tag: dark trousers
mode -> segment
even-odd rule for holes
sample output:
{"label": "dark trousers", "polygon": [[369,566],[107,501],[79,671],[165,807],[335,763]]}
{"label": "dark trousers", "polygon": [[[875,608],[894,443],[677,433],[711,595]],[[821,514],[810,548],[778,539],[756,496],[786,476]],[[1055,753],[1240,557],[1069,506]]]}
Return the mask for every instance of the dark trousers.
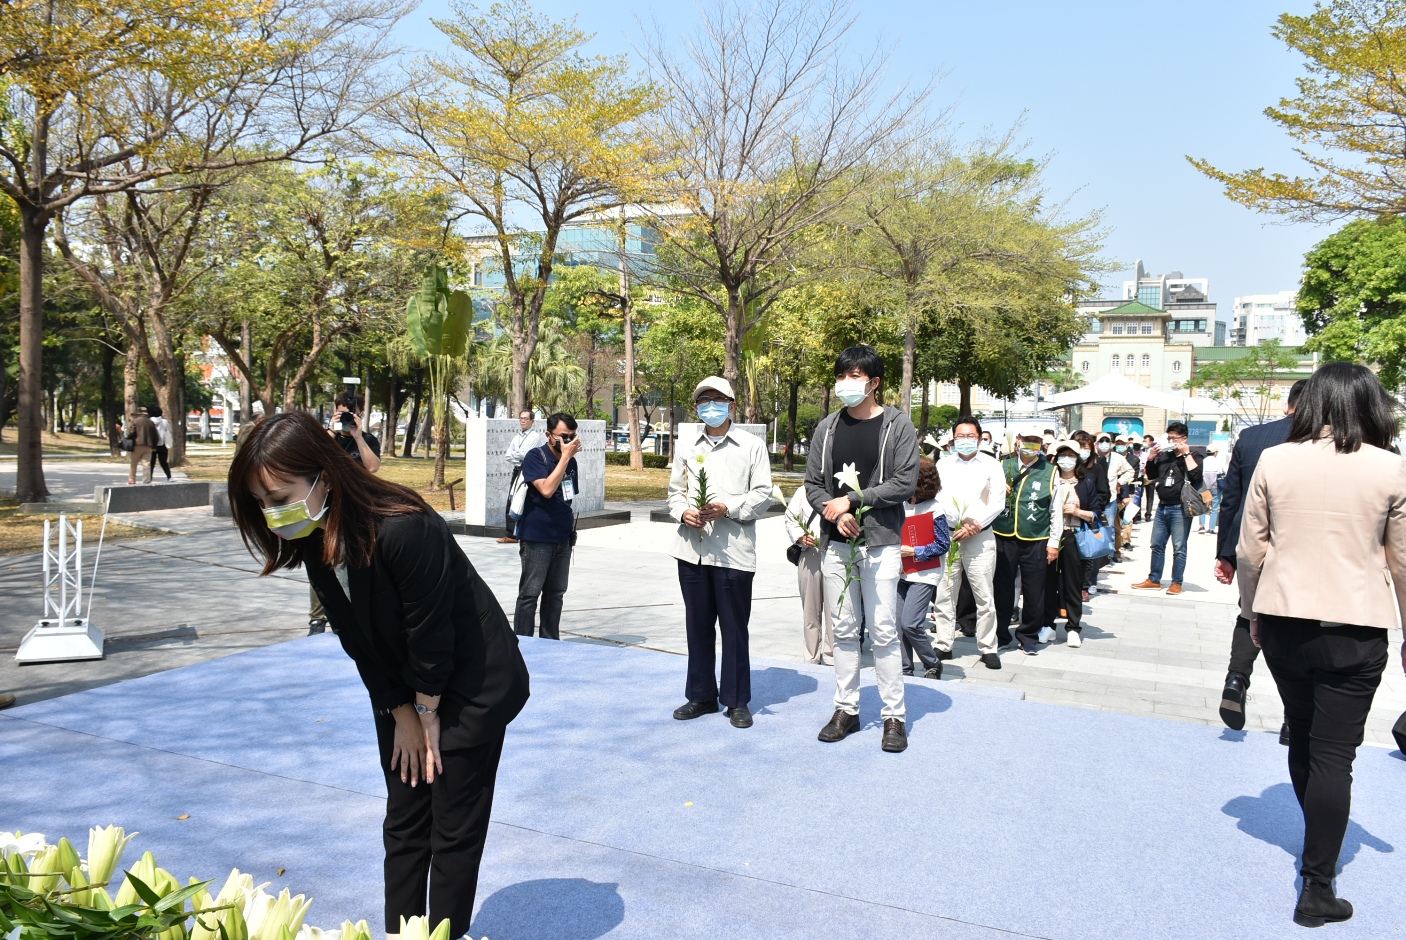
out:
{"label": "dark trousers", "polygon": [[1305,831],[1301,873],[1304,879],[1330,884],[1336,873],[1338,860],[1349,819],[1351,796],[1351,769],[1375,693],[1388,659],[1388,639],[1386,629],[1358,626],[1322,627],[1319,621],[1260,614],[1260,636],[1265,658],[1283,702],[1290,736],[1288,759],[1291,780],[1304,816]]}
{"label": "dark trousers", "polygon": [[1046,540],[1025,541],[997,534],[997,555],[994,582],[998,642],[1004,644],[1010,641],[1010,627],[1015,605],[1015,578],[1019,571],[1022,586],[1021,623],[1016,633],[1022,643],[1034,644],[1038,642],[1038,636],[1045,605],[1045,586],[1047,565]]}
{"label": "dark trousers", "polygon": [[523,541],[519,545],[521,568],[519,591],[514,617],[514,632],[522,636],[533,636],[537,613],[539,595],[541,600],[540,638],[559,639],[559,628],[564,598],[568,585],[571,545],[569,540],[558,542]]}
{"label": "dark trousers", "polygon": [[900,580],[898,586],[898,598],[897,621],[900,639],[902,671],[903,675],[914,675],[914,653],[926,670],[940,667],[940,661],[934,649],[931,636],[928,630],[929,623],[927,616],[932,607],[936,589],[934,585]]}
{"label": "dark trousers", "polygon": [[1044,619],[1044,625],[1053,626],[1057,617],[1066,616],[1066,630],[1081,631],[1082,600],[1085,560],[1080,557],[1074,533],[1066,532],[1061,543],[1060,553],[1055,562],[1046,564]]}
{"label": "dark trousers", "polygon": [[956,626],[964,636],[974,637],[978,615],[978,608],[971,587],[970,579],[963,577],[958,594],[955,616]]}
{"label": "dark trousers", "polygon": [[505,533],[507,537],[514,538],[517,521],[511,516],[512,492],[513,488],[521,477],[521,467],[513,467],[508,486],[508,496],[505,503]]}
{"label": "dark trousers", "polygon": [[1255,645],[1251,635],[1249,621],[1241,616],[1237,616],[1232,636],[1232,647],[1228,671],[1241,674],[1248,681],[1253,671],[1255,663],[1260,653],[1260,648]]}
{"label": "dark trousers", "polygon": [[170,481],[172,475],[168,460],[169,452],[167,447],[163,445],[159,445],[152,450],[149,468],[149,475],[154,477],[154,471],[157,464],[158,460],[166,478]]}
{"label": "dark trousers", "polygon": [[422,780],[414,787],[401,781],[399,770],[390,769],[395,718],[387,715],[376,717],[378,744],[388,794],[383,829],[386,933],[400,933],[400,918],[426,915],[427,886],[430,923],[450,919],[450,937],[462,937],[470,928],[480,867],[491,813],[496,776],[504,741],[504,734],[474,747],[441,751],[443,771],[430,786]]}
{"label": "dark trousers", "polygon": [[[745,706],[751,699],[749,629],[754,572],[709,565],[700,565],[678,560],[679,583],[685,606],[688,661],[685,695],[689,702],[709,702],[720,700],[725,708]],[[721,683],[716,674],[716,642],[720,630],[722,651]]]}
{"label": "dark trousers", "polygon": [[1142,487],[1142,518],[1144,522],[1152,520],[1154,512],[1154,506],[1156,499],[1156,488],[1155,484],[1149,484]]}

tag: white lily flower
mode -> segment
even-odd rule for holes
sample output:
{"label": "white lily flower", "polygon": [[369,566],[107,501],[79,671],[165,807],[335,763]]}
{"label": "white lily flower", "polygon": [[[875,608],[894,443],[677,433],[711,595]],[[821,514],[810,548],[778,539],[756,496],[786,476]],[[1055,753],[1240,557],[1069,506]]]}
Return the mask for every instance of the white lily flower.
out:
{"label": "white lily flower", "polygon": [[787,504],[787,500],[780,485],[774,485],[771,492],[772,499],[784,506]]}
{"label": "white lily flower", "polygon": [[29,888],[40,894],[46,894],[56,887],[61,874],[66,874],[66,870],[61,866],[60,849],[55,845],[47,845],[35,854],[28,867],[31,874],[44,874],[45,877],[27,879]]}
{"label": "white lily flower", "polygon": [[110,882],[114,873],[120,869],[122,857],[128,845],[140,833],[134,832],[128,835],[123,827],[109,826],[102,828],[92,827],[89,834],[87,858],[87,876],[90,883],[103,883]]}
{"label": "white lily flower", "polygon": [[848,463],[843,466],[841,471],[834,473],[834,478],[843,485],[848,487],[856,494],[860,493],[861,488],[856,466],[854,463]]}
{"label": "white lily flower", "polygon": [[336,928],[325,930],[304,924],[300,929],[296,936],[296,940],[340,940],[341,936],[341,931]]}
{"label": "white lily flower", "polygon": [[400,940],[429,940],[428,917],[414,916],[408,919],[401,917],[399,934]]}
{"label": "white lily flower", "polygon": [[299,930],[311,903],[303,894],[292,896],[288,889],[283,889],[275,899],[261,888],[250,900],[245,912],[250,940],[279,940],[280,931],[286,929],[291,937]]}
{"label": "white lily flower", "polygon": [[693,456],[692,460],[697,466],[702,467],[706,462],[707,457],[706,453],[699,451]]}
{"label": "white lily flower", "polygon": [[37,833],[24,833],[17,831],[13,832],[0,832],[0,857],[8,858],[14,855],[18,855],[27,860],[44,848],[47,844],[44,835]]}
{"label": "white lily flower", "polygon": [[367,921],[361,920],[353,924],[350,920],[345,920],[340,927],[340,940],[373,940],[372,932]]}
{"label": "white lily flower", "polygon": [[929,433],[924,440],[924,444],[933,449],[938,449],[942,446],[934,434]]}

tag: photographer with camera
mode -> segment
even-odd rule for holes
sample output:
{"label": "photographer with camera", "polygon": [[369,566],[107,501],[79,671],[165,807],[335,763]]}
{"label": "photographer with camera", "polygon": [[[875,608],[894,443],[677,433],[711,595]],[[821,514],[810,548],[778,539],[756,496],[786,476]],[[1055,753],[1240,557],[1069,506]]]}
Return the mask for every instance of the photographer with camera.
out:
{"label": "photographer with camera", "polygon": [[415,491],[380,479],[347,461],[316,419],[303,411],[274,415],[255,427],[230,464],[228,488],[233,518],[247,548],[262,564],[262,575],[304,566],[369,694],[387,795],[383,829],[386,930],[394,936],[403,918],[427,914],[435,921],[449,919],[452,937],[469,931],[506,728],[529,698],[529,673],[503,611],[452,535],[445,522]]}
{"label": "photographer with camera", "polygon": [[581,447],[575,418],[571,414],[557,413],[546,418],[547,442],[527,453],[522,462],[522,477],[528,485],[522,514],[516,527],[521,565],[519,593],[514,614],[514,631],[521,636],[534,636],[539,600],[541,604],[539,637],[558,640],[561,613],[568,582],[571,549],[575,542],[575,517],[572,504],[580,491],[576,456]]}
{"label": "photographer with camera", "polygon": [[[379,439],[362,430],[362,422],[356,396],[351,392],[345,392],[336,399],[331,427],[328,432],[337,444],[354,460],[372,473],[378,472],[381,464]],[[325,632],[328,617],[314,589],[311,593],[309,616],[309,636]]]}

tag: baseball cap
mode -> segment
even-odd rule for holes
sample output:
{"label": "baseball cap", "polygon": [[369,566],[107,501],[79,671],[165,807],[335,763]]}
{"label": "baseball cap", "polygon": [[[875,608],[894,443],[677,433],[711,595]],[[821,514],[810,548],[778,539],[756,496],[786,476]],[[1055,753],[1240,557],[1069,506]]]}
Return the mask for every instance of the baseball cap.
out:
{"label": "baseball cap", "polygon": [[696,402],[701,394],[707,390],[713,390],[719,392],[729,399],[735,400],[735,395],[732,386],[726,379],[716,376],[710,376],[701,381],[694,389],[692,400]]}

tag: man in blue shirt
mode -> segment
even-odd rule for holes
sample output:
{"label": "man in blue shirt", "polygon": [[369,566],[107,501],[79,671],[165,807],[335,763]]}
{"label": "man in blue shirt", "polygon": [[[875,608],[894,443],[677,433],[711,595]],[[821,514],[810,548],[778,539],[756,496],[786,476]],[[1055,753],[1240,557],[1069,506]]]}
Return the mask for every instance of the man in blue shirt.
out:
{"label": "man in blue shirt", "polygon": [[528,485],[523,511],[516,527],[521,563],[519,594],[514,615],[514,630],[520,636],[534,636],[539,596],[541,600],[540,637],[559,640],[559,626],[564,597],[567,589],[571,550],[575,540],[575,520],[572,504],[580,490],[575,456],[581,447],[575,417],[565,413],[555,413],[546,418],[547,442],[527,453],[522,462],[522,477]]}

